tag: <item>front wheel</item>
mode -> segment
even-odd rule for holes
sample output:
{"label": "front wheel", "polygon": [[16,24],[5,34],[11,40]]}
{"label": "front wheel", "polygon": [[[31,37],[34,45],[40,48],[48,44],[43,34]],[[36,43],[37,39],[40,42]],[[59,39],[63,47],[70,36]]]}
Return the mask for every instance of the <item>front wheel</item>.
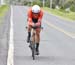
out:
{"label": "front wheel", "polygon": [[35,44],[32,44],[32,55],[34,61],[35,59]]}

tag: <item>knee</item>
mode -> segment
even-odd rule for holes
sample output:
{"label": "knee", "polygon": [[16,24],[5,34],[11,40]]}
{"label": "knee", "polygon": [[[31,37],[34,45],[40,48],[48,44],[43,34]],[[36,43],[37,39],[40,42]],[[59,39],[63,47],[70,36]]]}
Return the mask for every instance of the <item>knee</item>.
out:
{"label": "knee", "polygon": [[31,31],[31,26],[28,26],[28,31]]}
{"label": "knee", "polygon": [[36,32],[36,35],[39,36],[40,36],[40,32]]}

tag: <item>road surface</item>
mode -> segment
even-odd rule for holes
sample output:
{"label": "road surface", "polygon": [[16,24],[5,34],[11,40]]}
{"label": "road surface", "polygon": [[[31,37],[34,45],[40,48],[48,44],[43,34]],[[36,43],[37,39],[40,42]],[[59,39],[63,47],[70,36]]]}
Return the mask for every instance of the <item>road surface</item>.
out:
{"label": "road surface", "polygon": [[29,44],[26,42],[27,34],[27,29],[26,31],[25,27],[27,24],[27,11],[28,7],[20,6],[13,6],[13,34],[14,34],[13,38],[14,50],[13,57],[14,65],[75,65],[75,22],[69,22],[65,20],[63,20],[57,17],[47,13],[46,11],[44,14],[44,18],[43,16],[42,24],[44,28],[41,32],[41,36],[40,49],[40,55],[36,57],[36,59],[34,62],[31,57],[31,52],[29,48],[28,47]]}
{"label": "road surface", "polygon": [[[31,55],[31,51],[28,46],[29,45],[26,41],[27,37],[27,30],[25,28],[27,25],[27,11],[28,7],[24,6],[12,6],[11,13],[12,14],[10,18],[11,20],[9,21],[13,23],[11,24],[10,29],[10,31],[11,29],[9,39],[11,43],[9,43],[9,48],[7,62],[8,60],[8,64],[17,65],[75,65],[75,22],[71,22],[58,18],[58,17],[51,14],[49,14],[46,12],[44,12],[44,16],[42,22],[42,26],[45,28],[41,31],[41,35],[40,38],[41,36],[40,47],[40,55],[38,56],[36,56],[36,60],[33,61]],[[10,62],[9,63],[9,58],[12,61]]]}
{"label": "road surface", "polygon": [[1,18],[4,18],[0,21],[2,21],[0,24],[0,65],[6,65],[7,63],[8,50],[9,44],[8,45],[9,39],[9,34],[10,22],[10,13],[11,15],[10,11],[10,9],[5,15],[5,16]]}

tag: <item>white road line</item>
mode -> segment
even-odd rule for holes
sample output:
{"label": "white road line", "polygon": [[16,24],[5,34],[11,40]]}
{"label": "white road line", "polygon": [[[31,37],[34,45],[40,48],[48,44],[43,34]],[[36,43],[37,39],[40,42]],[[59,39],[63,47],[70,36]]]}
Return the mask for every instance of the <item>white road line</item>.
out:
{"label": "white road line", "polygon": [[7,61],[7,65],[14,65],[13,59],[14,57],[13,56],[14,50],[14,46],[13,42],[14,44],[13,39],[13,7],[11,5],[11,11],[10,24],[10,32],[9,45],[8,56]]}
{"label": "white road line", "polygon": [[44,21],[45,23],[51,27],[54,28],[59,31],[62,32],[68,36],[72,38],[75,38],[75,36],[74,36],[69,32],[68,32],[63,29],[61,29],[61,28],[56,26],[49,22],[45,20]]}

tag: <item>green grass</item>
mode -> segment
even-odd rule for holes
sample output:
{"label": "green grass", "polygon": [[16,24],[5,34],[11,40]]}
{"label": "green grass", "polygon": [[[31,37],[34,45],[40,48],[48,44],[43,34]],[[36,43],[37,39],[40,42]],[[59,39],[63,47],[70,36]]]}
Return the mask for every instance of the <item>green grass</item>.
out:
{"label": "green grass", "polygon": [[75,12],[71,12],[70,10],[70,12],[66,12],[63,10],[51,9],[47,7],[42,8],[46,11],[55,15],[61,16],[62,18],[70,20],[75,20]]}
{"label": "green grass", "polygon": [[4,5],[0,6],[0,24],[2,19],[5,15],[5,14],[7,11],[9,7],[7,5]]}
{"label": "green grass", "polygon": [[2,17],[8,9],[9,7],[6,5],[4,5],[0,7],[0,17]]}

